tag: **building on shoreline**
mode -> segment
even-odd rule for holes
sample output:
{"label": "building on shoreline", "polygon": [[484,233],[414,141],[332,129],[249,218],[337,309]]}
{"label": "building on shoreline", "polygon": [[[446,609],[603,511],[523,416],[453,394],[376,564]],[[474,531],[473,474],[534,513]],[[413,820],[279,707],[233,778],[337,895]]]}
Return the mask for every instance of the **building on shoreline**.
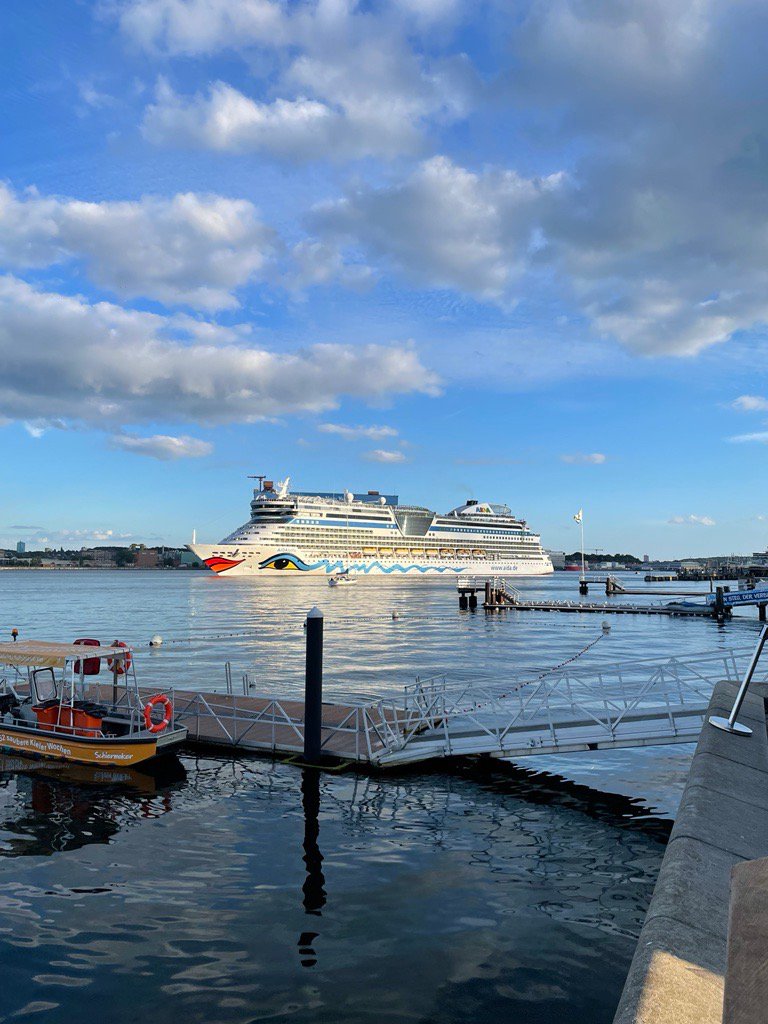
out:
{"label": "building on shoreline", "polygon": [[0,549],[0,566],[7,568],[89,569],[199,569],[203,565],[193,553],[183,548],[159,547],[147,547],[142,544],[129,547],[101,546],[68,550],[63,548],[25,551],[6,549]]}

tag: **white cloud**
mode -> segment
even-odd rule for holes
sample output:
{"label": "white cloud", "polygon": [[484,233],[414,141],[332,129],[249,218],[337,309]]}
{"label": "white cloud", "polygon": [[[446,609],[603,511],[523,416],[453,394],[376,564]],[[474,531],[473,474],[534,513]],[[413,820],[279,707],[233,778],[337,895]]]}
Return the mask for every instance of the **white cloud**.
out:
{"label": "white cloud", "polygon": [[343,129],[343,115],[320,102],[304,98],[293,100],[278,99],[270,103],[257,102],[223,82],[215,82],[209,88],[208,95],[197,94],[189,99],[178,95],[162,80],[158,85],[154,104],[147,107],[142,126],[143,135],[151,142],[162,145],[193,146],[236,153],[258,150],[266,150],[278,156],[300,159],[321,156],[334,150],[338,155]]}
{"label": "white cloud", "polygon": [[421,133],[428,117],[443,116],[449,120],[456,117],[460,102],[450,103],[444,116],[439,114],[438,92],[433,99],[386,94],[389,82],[371,83],[367,95],[361,93],[362,68],[347,68],[341,76],[337,67],[327,67],[321,62],[304,58],[293,63],[291,96],[265,101],[249,96],[223,81],[211,82],[206,92],[182,97],[164,80],[158,81],[154,103],[147,106],[141,126],[145,139],[157,145],[197,147],[231,153],[263,152],[297,161],[317,159],[346,160],[375,156],[387,158],[418,152],[422,147]]}
{"label": "white cloud", "polygon": [[711,527],[716,525],[715,521],[710,516],[703,515],[690,514],[685,516],[673,516],[667,522],[672,525],[699,525],[707,527]]}
{"label": "white cloud", "polygon": [[768,444],[768,431],[759,431],[761,432],[756,432],[733,436],[729,438],[730,441],[736,443],[759,443]]}
{"label": "white cloud", "polygon": [[442,155],[423,162],[409,178],[397,185],[376,189],[361,187],[343,199],[315,207],[308,222],[323,237],[364,251],[370,261],[394,267],[417,285],[439,288],[455,288],[489,300],[507,300],[514,283],[527,268],[528,252],[541,198],[561,188],[564,181],[557,174],[545,179],[526,179],[510,171],[469,172]]}
{"label": "white cloud", "polygon": [[78,93],[82,101],[89,107],[96,110],[107,108],[115,105],[115,98],[104,92],[95,85],[93,81],[88,80],[84,80],[78,83]]}
{"label": "white cloud", "polygon": [[214,53],[229,46],[235,48],[246,44],[263,43],[272,39],[277,43],[286,43],[284,5],[276,0],[130,0],[119,7],[119,20],[123,32],[143,49],[179,55],[195,56]]}
{"label": "white cloud", "polygon": [[606,455],[601,453],[574,453],[572,454],[564,454],[560,456],[562,461],[571,464],[595,464],[593,465],[603,464],[606,460]]}
{"label": "white cloud", "polygon": [[768,99],[760,41],[768,32],[768,7],[760,4],[735,5],[724,0],[653,0],[609,4],[580,0],[538,0],[492,24],[506,26],[510,74],[495,84],[525,133],[540,140],[536,163],[548,171],[540,179],[510,170],[462,167],[444,157],[434,157],[399,184],[357,185],[345,198],[314,211],[311,222],[326,245],[336,244],[352,258],[361,252],[375,271],[395,270],[416,287],[449,288],[510,308],[517,302],[560,307],[565,303],[592,325],[595,333],[640,354],[690,356],[739,332],[768,323],[768,233],[765,229],[765,183],[768,163],[763,112]]}
{"label": "white cloud", "polygon": [[336,435],[346,440],[353,440],[362,438],[370,440],[382,440],[389,437],[395,437],[399,434],[396,429],[389,426],[352,426],[330,423],[323,423],[318,425],[318,431]]}
{"label": "white cloud", "polygon": [[124,297],[145,296],[170,304],[186,304],[209,310],[238,306],[234,291],[259,275],[277,251],[276,235],[260,221],[256,208],[246,200],[188,193],[167,198],[145,197],[135,201],[88,202],[40,196],[34,189],[20,196],[0,183],[0,262],[9,267],[41,267],[64,261],[84,259],[96,283]]}
{"label": "white cloud", "polygon": [[415,392],[437,394],[438,378],[422,365],[413,346],[317,344],[290,352],[273,352],[251,344],[247,328],[223,328],[181,316],[164,316],[130,310],[105,302],[91,303],[81,298],[40,291],[14,277],[0,277],[0,416],[38,423],[54,418],[85,423],[105,429],[156,420],[220,422],[251,421],[302,411],[321,412],[337,407],[344,395],[367,401]]}
{"label": "white cloud", "polygon": [[576,301],[598,330],[640,353],[690,355],[768,319],[768,243],[762,210],[765,161],[762,108],[768,97],[768,88],[759,73],[768,9],[759,4],[735,5],[724,0],[648,0],[644,4],[543,0],[532,6],[512,46],[517,64],[516,97],[538,111],[558,109],[558,141],[569,146],[585,143],[584,156],[573,166],[572,188],[542,213],[542,230],[549,243],[546,255],[569,285]]}
{"label": "white cloud", "polygon": [[398,26],[404,31],[424,30],[429,33],[435,24],[452,20],[460,5],[459,0],[395,0],[376,13],[353,2],[330,2],[326,0],[309,0],[301,4],[290,5],[279,0],[127,0],[117,8],[121,30],[137,45],[145,50],[179,56],[211,55],[227,49],[239,50],[255,46],[285,46],[315,40],[319,44],[325,44],[351,36],[356,40],[364,33],[385,36]]}
{"label": "white cloud", "polygon": [[177,436],[163,435],[141,436],[125,432],[113,435],[109,442],[111,447],[165,461],[204,457],[212,453],[214,446],[209,442],[185,435]]}
{"label": "white cloud", "polygon": [[[451,17],[453,4],[391,4],[369,9],[355,3],[317,0],[295,5],[235,0],[180,3],[175,0],[140,0],[122,6],[121,28],[142,48],[177,55],[213,54],[229,48],[242,53],[245,59],[258,64],[263,94],[250,96],[222,81],[210,83],[207,93],[179,97],[165,81],[159,83],[155,102],[146,109],[142,130],[152,143],[194,145],[230,152],[264,151],[292,159],[354,159],[368,156],[391,157],[420,150],[427,129],[464,117],[477,91],[477,78],[465,55],[428,54],[432,23]],[[421,46],[413,45],[422,32]]]}
{"label": "white cloud", "polygon": [[768,398],[752,395],[742,395],[737,398],[731,403],[734,408],[739,410],[748,412],[755,411],[768,411]]}
{"label": "white cloud", "polygon": [[401,451],[380,449],[376,449],[367,453],[365,457],[370,461],[385,463],[400,463],[406,461],[406,455]]}
{"label": "white cloud", "polygon": [[329,284],[337,282],[346,287],[361,291],[373,284],[373,274],[370,267],[364,264],[346,261],[338,246],[313,239],[304,239],[291,248],[290,254],[291,270],[283,276],[283,283],[287,288],[300,290],[308,287]]}

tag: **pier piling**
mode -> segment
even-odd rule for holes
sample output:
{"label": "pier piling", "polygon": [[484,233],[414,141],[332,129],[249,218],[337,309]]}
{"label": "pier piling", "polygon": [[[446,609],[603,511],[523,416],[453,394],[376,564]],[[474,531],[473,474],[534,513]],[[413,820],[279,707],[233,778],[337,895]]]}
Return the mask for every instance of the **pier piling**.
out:
{"label": "pier piling", "polygon": [[304,761],[317,764],[321,755],[322,701],[323,657],[323,614],[317,607],[313,607],[307,615],[306,626],[305,704],[304,735]]}

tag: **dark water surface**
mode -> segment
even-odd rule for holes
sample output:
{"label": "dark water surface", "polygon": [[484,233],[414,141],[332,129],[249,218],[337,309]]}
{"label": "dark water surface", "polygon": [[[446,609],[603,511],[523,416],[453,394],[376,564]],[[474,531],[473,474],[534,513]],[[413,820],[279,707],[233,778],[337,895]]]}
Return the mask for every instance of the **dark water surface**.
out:
{"label": "dark water surface", "polygon": [[132,1022],[146,1015],[157,1021],[445,1021],[610,1022],[663,852],[665,826],[631,822],[629,806],[567,787],[534,785],[522,772],[481,774],[469,770],[376,778],[323,775],[265,761],[184,758],[182,776],[154,782],[136,774],[122,784],[81,771],[0,761],[0,954],[3,966],[0,1020]]}
{"label": "dark water surface", "polygon": [[[289,764],[253,759],[182,759],[175,771],[158,776],[0,761],[0,1021],[202,1021],[465,1022],[492,1020],[599,1024],[612,1018],[663,854],[669,823],[651,815],[673,815],[692,751],[686,746],[530,759],[523,768],[448,768],[374,777],[307,773]],[[326,614],[326,693],[391,696],[418,674],[485,683],[552,666],[575,654],[601,633],[601,616],[460,613],[452,584],[366,581],[333,591],[321,580],[221,580],[206,572],[0,572],[0,633],[61,640],[84,636],[131,641],[147,651],[137,658],[140,683],[223,689],[223,662],[229,659],[236,682],[247,671],[262,691],[287,696],[302,690],[303,616],[316,603]],[[582,661],[595,667],[626,659],[719,650],[753,643],[758,624],[748,615],[721,628],[709,621],[612,617],[611,630]],[[527,592],[575,599],[576,579],[563,574],[519,584]],[[154,632],[166,638],[158,652],[145,647]],[[591,787],[531,773],[533,766]]]}

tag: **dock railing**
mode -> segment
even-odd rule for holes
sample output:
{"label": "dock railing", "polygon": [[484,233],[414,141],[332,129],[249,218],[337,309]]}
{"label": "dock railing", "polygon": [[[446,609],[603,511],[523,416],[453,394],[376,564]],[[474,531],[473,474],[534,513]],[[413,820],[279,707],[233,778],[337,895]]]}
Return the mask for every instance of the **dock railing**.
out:
{"label": "dock railing", "polygon": [[[190,737],[215,743],[218,737],[222,745],[255,749],[299,753],[303,750],[305,731],[303,704],[287,699],[244,697],[232,693],[218,694],[177,691],[177,717],[188,728]],[[349,703],[336,701],[324,706],[321,736],[321,751],[338,757],[363,761],[376,761],[380,752],[400,745],[402,741],[404,718],[403,710],[395,700],[378,700],[370,703]]]}
{"label": "dock railing", "polygon": [[405,688],[408,730],[403,736],[403,745],[440,733],[447,754],[484,749],[490,752],[502,752],[513,734],[526,734],[532,747],[539,741],[557,745],[559,734],[576,726],[591,732],[593,742],[638,734],[650,739],[660,735],[676,736],[700,727],[715,681],[739,679],[735,651],[723,651],[689,658],[647,659],[610,665],[599,664],[586,667],[568,667],[535,675],[509,677],[505,686],[474,682],[450,683],[443,677],[419,681]]}
{"label": "dock railing", "polygon": [[[714,684],[720,680],[739,680],[739,661],[748,653],[725,650],[687,657],[653,658],[611,664],[571,665],[524,675],[509,675],[502,683],[477,678],[457,683],[443,674],[415,681],[390,697],[331,700],[323,705],[321,753],[369,764],[406,763],[427,757],[486,753],[501,756],[557,750],[686,741],[694,739],[703,721]],[[277,753],[301,753],[304,741],[303,703],[296,700],[176,690],[176,714],[194,740]]]}

